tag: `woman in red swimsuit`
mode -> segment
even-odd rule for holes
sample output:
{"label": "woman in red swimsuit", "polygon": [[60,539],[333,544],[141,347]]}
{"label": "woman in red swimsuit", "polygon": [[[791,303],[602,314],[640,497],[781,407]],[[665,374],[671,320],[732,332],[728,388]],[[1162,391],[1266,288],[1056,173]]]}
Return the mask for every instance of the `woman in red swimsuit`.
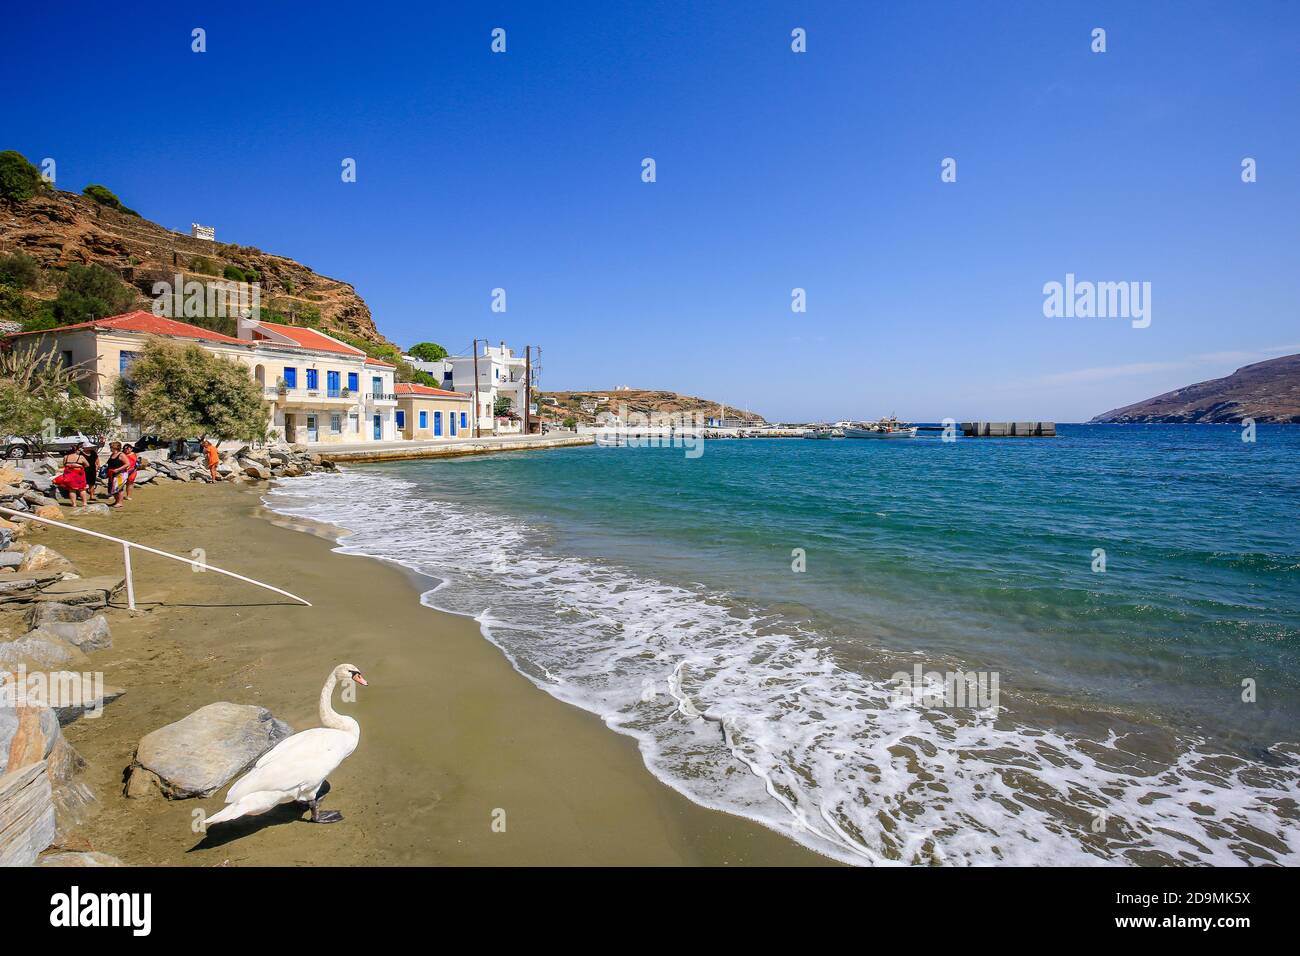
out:
{"label": "woman in red swimsuit", "polygon": [[76,449],[68,454],[63,461],[63,472],[53,478],[53,483],[67,493],[74,505],[79,498],[83,507],[89,505],[89,499],[85,471],[89,463],[86,457],[80,449]]}

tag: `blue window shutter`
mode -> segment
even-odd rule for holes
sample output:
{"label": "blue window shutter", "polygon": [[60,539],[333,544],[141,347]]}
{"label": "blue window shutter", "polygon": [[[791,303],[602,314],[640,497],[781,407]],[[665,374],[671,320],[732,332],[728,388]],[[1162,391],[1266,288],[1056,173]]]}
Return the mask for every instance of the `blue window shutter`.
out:
{"label": "blue window shutter", "polygon": [[396,427],[400,429],[405,427],[405,415],[404,411],[399,409],[395,413],[395,417]]}
{"label": "blue window shutter", "polygon": [[461,421],[460,422],[462,428],[467,427],[467,412],[461,412],[460,417]]}
{"label": "blue window shutter", "polygon": [[309,389],[314,389],[318,388],[318,373],[316,369],[310,368],[306,370],[306,387]]}
{"label": "blue window shutter", "polygon": [[137,353],[129,351],[121,351],[119,359],[119,374],[125,376],[131,364],[137,358]]}
{"label": "blue window shutter", "polygon": [[442,436],[442,411],[434,411],[434,436]]}
{"label": "blue window shutter", "polygon": [[286,383],[289,388],[297,388],[297,371],[296,367],[285,367],[283,377]]}
{"label": "blue window shutter", "polygon": [[354,394],[358,389],[358,373],[353,372],[349,372],[347,379],[347,388]]}

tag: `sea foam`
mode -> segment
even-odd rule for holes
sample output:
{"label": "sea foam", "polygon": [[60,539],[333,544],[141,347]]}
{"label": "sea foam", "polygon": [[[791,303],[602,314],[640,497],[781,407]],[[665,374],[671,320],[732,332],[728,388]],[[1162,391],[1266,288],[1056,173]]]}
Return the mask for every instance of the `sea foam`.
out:
{"label": "sea foam", "polygon": [[266,502],[273,511],[332,524],[342,530],[338,551],[392,560],[442,582],[421,597],[425,605],[472,617],[514,667],[551,695],[600,716],[609,727],[637,739],[646,767],[664,782],[704,806],[748,817],[834,859],[853,864],[1032,864],[1181,863],[1191,864],[1300,863],[1300,747],[1289,743],[1270,747],[1267,763],[1212,751],[1198,738],[1179,737],[1167,758],[1155,759],[1131,744],[1123,728],[1091,739],[1014,719],[1015,707],[963,712],[900,703],[894,684],[849,669],[818,634],[704,591],[664,583],[607,563],[557,553],[545,531],[513,517],[429,497],[427,486],[370,471],[294,478],[271,492]]}

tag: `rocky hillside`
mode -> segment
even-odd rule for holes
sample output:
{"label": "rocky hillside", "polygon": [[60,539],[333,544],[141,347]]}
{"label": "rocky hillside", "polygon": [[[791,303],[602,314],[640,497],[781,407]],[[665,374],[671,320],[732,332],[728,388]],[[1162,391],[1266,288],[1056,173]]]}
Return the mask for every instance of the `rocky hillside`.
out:
{"label": "rocky hillside", "polygon": [[74,264],[99,264],[115,272],[138,294],[134,307],[149,309],[152,283],[172,280],[179,271],[189,282],[220,278],[228,265],[244,273],[254,272],[261,285],[262,308],[277,314],[267,317],[320,325],[378,345],[391,345],[377,330],[368,307],[351,284],[319,275],[301,263],[251,247],[202,240],[172,231],[140,217],[69,192],[44,190],[22,201],[0,197],[0,253],[24,252],[35,260],[42,273],[37,286],[24,294],[50,300],[57,294],[63,270]]}
{"label": "rocky hillside", "polygon": [[703,416],[739,417],[759,424],[765,421],[760,415],[751,411],[696,397],[679,395],[670,391],[642,390],[620,390],[539,392],[539,413],[544,420],[562,421],[568,417],[584,424],[591,424],[602,411],[619,415],[624,404],[629,412],[671,415],[698,413]]}
{"label": "rocky hillside", "polygon": [[1225,377],[1190,385],[1141,402],[1106,412],[1091,419],[1095,423],[1236,423],[1250,417],[1258,423],[1300,423],[1300,353],[1245,366]]}

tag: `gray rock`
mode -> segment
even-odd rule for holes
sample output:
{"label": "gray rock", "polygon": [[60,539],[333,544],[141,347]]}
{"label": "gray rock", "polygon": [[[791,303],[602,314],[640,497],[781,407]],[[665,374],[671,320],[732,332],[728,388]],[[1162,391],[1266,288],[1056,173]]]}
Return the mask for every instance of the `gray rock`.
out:
{"label": "gray rock", "polygon": [[76,573],[76,569],[68,559],[58,552],[51,548],[38,544],[30,547],[25,553],[20,570],[27,571],[42,571],[57,572],[61,574]]}
{"label": "gray rock", "polygon": [[55,840],[57,829],[52,788],[43,763],[36,763],[0,777],[0,842],[0,867],[33,865],[40,853]]}
{"label": "gray rock", "polygon": [[26,621],[29,626],[35,628],[49,622],[85,622],[97,615],[94,607],[70,605],[54,602],[47,602],[35,605],[27,614]]}
{"label": "gray rock", "polygon": [[14,551],[0,552],[0,568],[18,568],[21,564],[23,560],[23,553]]}
{"label": "gray rock", "polygon": [[135,485],[141,485],[146,484],[152,481],[158,476],[158,472],[154,470],[146,468],[142,468],[137,471]]}
{"label": "gray rock", "polygon": [[209,796],[253,764],[261,755],[292,734],[292,729],[260,706],[218,702],[203,707],[180,720],[147,734],[139,742],[126,785],[126,797],[143,797],[156,789],[169,799]]}
{"label": "gray rock", "polygon": [[89,672],[74,672],[62,670],[52,670],[47,672],[28,673],[26,701],[52,710],[61,726],[65,726],[84,716],[95,717],[101,715],[103,707],[122,696],[126,692],[121,688],[104,684]]}
{"label": "gray rock", "polygon": [[121,867],[126,866],[117,858],[99,851],[89,851],[85,852],[62,852],[49,854],[40,858],[36,865],[40,867]]}
{"label": "gray rock", "polygon": [[62,640],[87,653],[96,650],[112,647],[111,631],[107,619],[101,614],[80,622],[68,622],[48,621],[39,626],[39,630],[53,634]]}
{"label": "gray rock", "polygon": [[102,503],[92,503],[83,507],[76,507],[71,510],[71,515],[111,515],[110,505]]}
{"label": "gray rock", "polygon": [[0,776],[49,758],[62,735],[56,715],[49,708],[38,705],[15,707],[18,696],[13,673],[0,669],[0,680],[8,683],[0,710]]}
{"label": "gray rock", "polygon": [[70,665],[79,666],[86,663],[87,659],[83,651],[59,637],[56,633],[46,629],[48,625],[33,630],[17,640],[0,643],[0,668],[14,672],[22,665],[29,671],[63,669]]}
{"label": "gray rock", "polygon": [[53,469],[48,472],[42,468],[28,468],[23,470],[23,480],[31,486],[36,492],[43,493],[50,492],[54,487],[51,475],[55,473]]}
{"label": "gray rock", "polygon": [[265,480],[272,477],[272,470],[270,466],[264,463],[255,461],[250,458],[240,458],[238,463],[244,474],[257,479]]}
{"label": "gray rock", "polygon": [[22,497],[28,504],[37,507],[47,506],[52,505],[57,506],[59,503],[57,499],[49,497],[33,489],[23,492]]}
{"label": "gray rock", "polygon": [[36,600],[76,605],[87,605],[99,608],[107,605],[110,599],[123,589],[126,579],[120,575],[107,575],[70,580],[62,580],[46,585],[36,597]]}
{"label": "gray rock", "polygon": [[13,499],[22,497],[25,489],[11,485],[0,483],[0,499]]}

